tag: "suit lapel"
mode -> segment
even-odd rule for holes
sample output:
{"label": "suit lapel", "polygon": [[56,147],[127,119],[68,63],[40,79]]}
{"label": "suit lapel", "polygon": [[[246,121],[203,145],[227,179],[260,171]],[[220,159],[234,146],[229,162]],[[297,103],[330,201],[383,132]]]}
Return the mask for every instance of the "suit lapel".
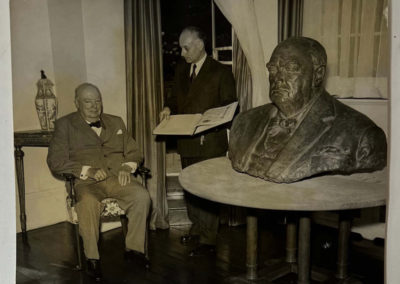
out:
{"label": "suit lapel", "polygon": [[328,95],[324,93],[317,100],[297,129],[287,144],[279,155],[277,159],[272,165],[269,170],[269,176],[278,177],[282,175],[286,175],[291,166],[295,163],[315,145],[319,141],[320,137],[330,129],[336,115],[332,101]]}
{"label": "suit lapel", "polygon": [[190,73],[189,75],[190,69],[191,64],[187,63],[186,62],[182,72],[181,77],[182,84],[184,92],[187,93],[188,93],[191,85],[190,78]]}
{"label": "suit lapel", "polygon": [[91,139],[95,139],[100,141],[100,139],[97,135],[86,122],[78,112],[76,112],[72,119],[73,120],[72,123],[79,133],[81,133]]}
{"label": "suit lapel", "polygon": [[[189,97],[197,97],[200,92],[204,89],[202,87],[205,81],[206,83],[209,78],[208,78],[212,72],[210,72],[211,66],[211,58],[207,57],[202,66],[198,74],[191,84],[189,84]],[[190,82],[190,78],[188,81]]]}
{"label": "suit lapel", "polygon": [[110,126],[111,126],[109,121],[107,117],[103,115],[101,115],[102,129],[101,133],[100,134],[100,139],[103,141],[107,141],[112,133]]}
{"label": "suit lapel", "polygon": [[190,94],[190,89],[191,85],[189,71],[190,73],[190,64],[186,63],[185,64],[181,74],[180,75],[181,86],[182,90],[182,94],[184,94],[183,109],[187,109],[187,104],[190,103],[190,99],[189,101],[188,98]]}
{"label": "suit lapel", "polygon": [[202,66],[199,72],[191,84],[190,87],[195,90],[199,89],[199,86],[197,86],[202,84],[200,83],[206,79],[208,74],[210,74],[211,62],[212,59],[208,57],[207,57]]}
{"label": "suit lapel", "polygon": [[[208,84],[210,74],[214,73],[210,70],[212,69],[211,58],[207,57],[195,79],[191,83],[188,75],[187,81],[188,83],[188,90],[187,95],[185,99],[184,109],[193,109],[193,104],[198,101],[200,96],[204,95],[204,86]],[[189,74],[190,66],[190,64],[188,64],[189,68],[188,67],[188,72],[185,74]],[[197,109],[197,107],[194,108]]]}
{"label": "suit lapel", "polygon": [[190,106],[196,101],[199,94],[203,90],[202,86],[207,79],[207,75],[210,73],[209,71],[211,63],[210,60],[212,60],[211,58],[207,57],[195,79],[191,83],[190,78],[190,66],[192,65],[187,63],[183,69],[182,79],[183,85],[183,90],[186,95],[184,100],[183,109],[192,109]]}

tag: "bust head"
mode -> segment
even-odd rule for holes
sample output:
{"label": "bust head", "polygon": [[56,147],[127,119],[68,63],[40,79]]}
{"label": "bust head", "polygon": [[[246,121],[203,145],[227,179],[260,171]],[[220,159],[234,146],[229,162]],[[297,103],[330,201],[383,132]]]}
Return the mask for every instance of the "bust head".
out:
{"label": "bust head", "polygon": [[326,67],[326,54],[325,50],[320,43],[312,39],[303,37],[294,37],[281,42],[274,50],[267,66],[269,72],[270,92],[270,99],[285,116],[290,117],[300,112],[314,98],[323,92],[323,88],[322,84],[324,79]]}
{"label": "bust head", "polygon": [[323,87],[326,65],[326,54],[324,49],[317,41],[307,38],[299,37],[286,39],[276,47],[267,66],[270,73],[270,96],[272,103],[257,107],[241,113],[234,120],[230,131],[229,154],[234,169],[275,182],[291,182],[322,174],[347,174],[359,172],[366,172],[381,169],[386,165],[386,140],[385,133],[366,116],[340,102],[326,92]]}

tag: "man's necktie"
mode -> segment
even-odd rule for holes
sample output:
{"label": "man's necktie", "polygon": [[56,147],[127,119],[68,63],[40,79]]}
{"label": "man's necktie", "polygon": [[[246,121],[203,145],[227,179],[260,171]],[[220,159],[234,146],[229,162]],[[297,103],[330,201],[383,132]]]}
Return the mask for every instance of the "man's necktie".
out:
{"label": "man's necktie", "polygon": [[297,124],[297,119],[293,118],[286,119],[278,115],[276,117],[272,118],[270,122],[266,131],[267,135],[264,141],[264,157],[271,159],[275,159],[277,156],[287,143],[291,137],[295,129]]}
{"label": "man's necktie", "polygon": [[94,127],[99,128],[101,127],[101,122],[99,119],[98,121],[90,123],[89,124],[90,127]]}
{"label": "man's necktie", "polygon": [[195,71],[197,66],[195,65],[197,64],[193,64],[192,72],[190,78],[191,83],[195,78],[196,76],[196,72]]}

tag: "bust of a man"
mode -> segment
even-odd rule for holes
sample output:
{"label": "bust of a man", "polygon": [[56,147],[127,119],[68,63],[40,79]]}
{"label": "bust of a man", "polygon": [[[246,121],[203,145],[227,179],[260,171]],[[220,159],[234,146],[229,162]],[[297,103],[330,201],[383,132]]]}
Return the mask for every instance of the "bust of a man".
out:
{"label": "bust of a man", "polygon": [[257,107],[239,114],[234,120],[230,134],[229,156],[235,170],[271,181],[289,183],[319,174],[327,173],[332,174],[348,174],[358,172],[368,172],[381,169],[386,166],[387,147],[385,134],[374,122],[364,115],[340,102],[327,93],[323,86],[326,68],[327,57],[325,50],[322,45],[313,39],[301,37],[294,37],[281,42],[275,49],[267,66],[269,73],[270,91],[269,95],[272,103]]}

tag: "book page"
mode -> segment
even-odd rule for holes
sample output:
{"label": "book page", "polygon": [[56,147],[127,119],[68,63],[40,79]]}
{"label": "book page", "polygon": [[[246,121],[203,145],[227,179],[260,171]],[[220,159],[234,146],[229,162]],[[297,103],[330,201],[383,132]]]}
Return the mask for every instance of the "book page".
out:
{"label": "book page", "polygon": [[201,120],[202,116],[201,114],[185,114],[181,115],[170,115],[169,119],[165,119],[153,130],[153,134],[160,135],[193,135],[197,124]]}
{"label": "book page", "polygon": [[237,106],[239,102],[234,102],[230,104],[222,107],[219,107],[210,109],[205,112],[204,113],[202,118],[198,124],[197,123],[198,126],[211,125],[218,125],[229,121],[232,120],[234,114]]}
{"label": "book page", "polygon": [[226,106],[210,109],[208,110],[204,113],[202,118],[197,125],[196,130],[195,130],[194,134],[197,134],[220,125],[228,122],[232,120],[236,110],[238,103],[237,101]]}

